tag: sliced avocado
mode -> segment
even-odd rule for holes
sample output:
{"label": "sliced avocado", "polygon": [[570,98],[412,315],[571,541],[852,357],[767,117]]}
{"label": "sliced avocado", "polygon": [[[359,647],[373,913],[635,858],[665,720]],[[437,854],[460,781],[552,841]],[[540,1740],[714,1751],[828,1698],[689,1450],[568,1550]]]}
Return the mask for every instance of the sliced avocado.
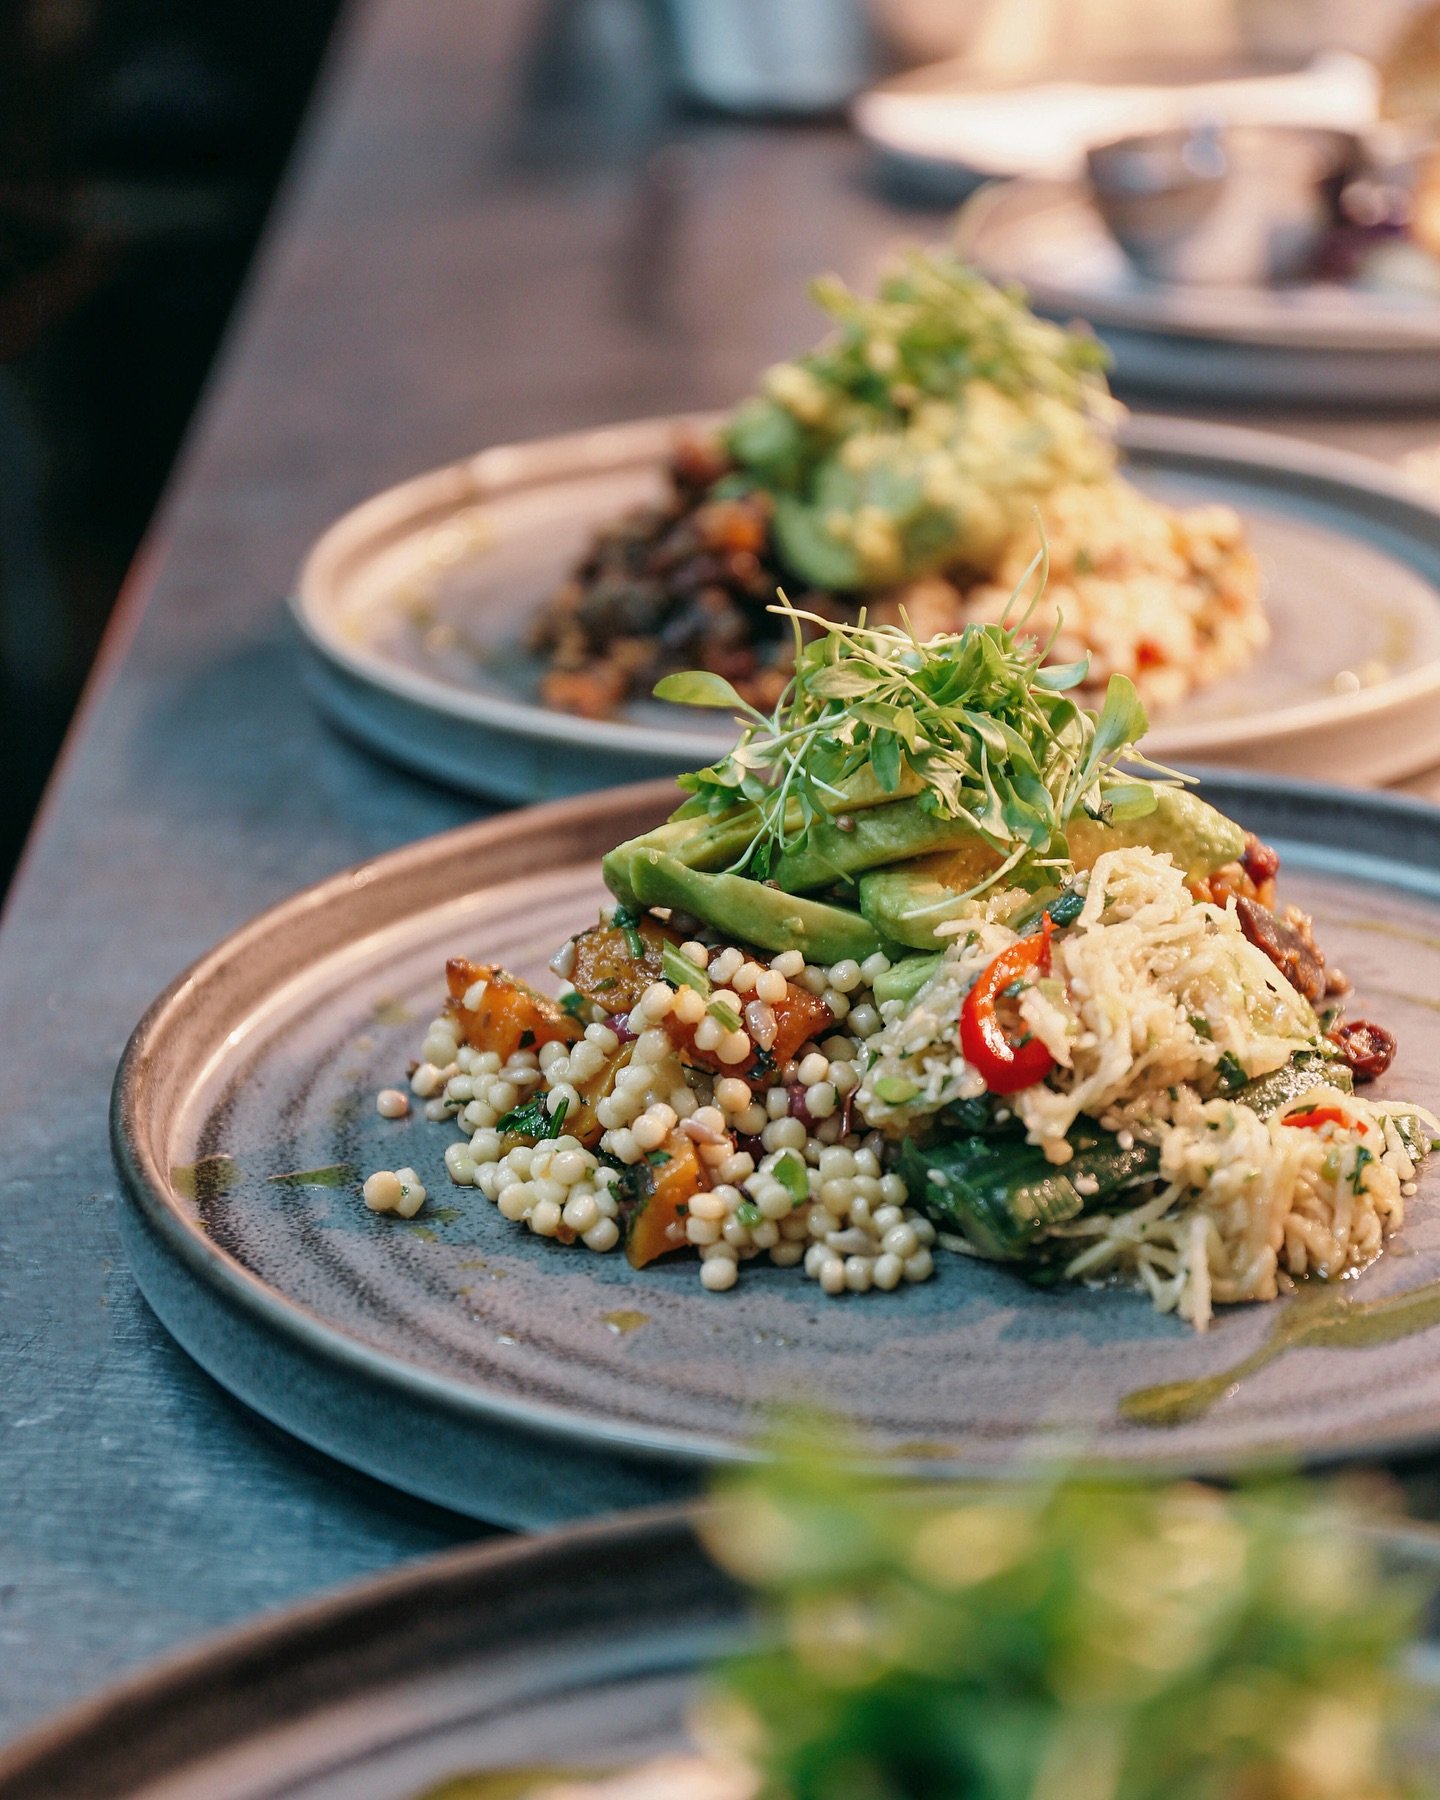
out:
{"label": "sliced avocado", "polygon": [[927,955],[907,956],[894,963],[891,968],[876,979],[872,986],[876,1005],[897,999],[909,1004],[938,970],[943,959],[939,951]]}
{"label": "sliced avocado", "polygon": [[800,892],[832,886],[835,880],[941,851],[964,848],[979,843],[974,823],[966,818],[941,818],[923,809],[915,798],[860,810],[848,816],[848,829],[842,829],[837,819],[814,819],[799,847],[780,856],[772,872],[787,891]]}
{"label": "sliced avocado", "polygon": [[608,888],[622,902],[633,907],[641,904],[630,874],[637,855],[654,851],[671,856],[686,866],[707,869],[722,869],[743,853],[754,835],[754,813],[748,808],[717,822],[705,816],[676,817],[648,832],[614,847],[602,860],[602,874]]}
{"label": "sliced avocado", "polygon": [[[1000,858],[980,839],[962,848],[917,858],[893,867],[875,867],[859,879],[860,909],[881,934],[911,948],[926,949],[943,942],[935,928],[959,915],[966,903],[962,897],[998,865]],[[1139,845],[1170,854],[1191,881],[1205,876],[1244,853],[1243,830],[1188,790],[1159,787],[1154,810],[1143,818],[1108,824],[1080,815],[1069,822],[1067,838],[1077,870],[1088,870],[1105,851]],[[1043,879],[1054,871],[1037,870],[1036,878]],[[1025,884],[1019,872],[1013,879]]]}
{"label": "sliced avocado", "polygon": [[827,964],[848,958],[861,961],[885,947],[878,933],[861,915],[833,905],[798,897],[739,875],[697,872],[658,850],[638,850],[626,869],[629,881],[640,905],[674,907],[695,916],[733,940],[776,951],[799,949],[810,963]]}
{"label": "sliced avocado", "polygon": [[1243,855],[1245,844],[1244,830],[1186,788],[1157,787],[1155,809],[1145,817],[1107,824],[1080,814],[1070,820],[1065,833],[1077,869],[1090,869],[1101,854],[1117,848],[1138,846],[1169,853],[1190,881],[1202,878]]}
{"label": "sliced avocado", "polygon": [[862,913],[885,936],[911,948],[931,949],[946,940],[936,936],[936,927],[957,916],[968,902],[964,897],[1001,863],[999,855],[984,841],[974,837],[965,847],[925,856],[892,868],[878,868],[860,877],[859,894]]}

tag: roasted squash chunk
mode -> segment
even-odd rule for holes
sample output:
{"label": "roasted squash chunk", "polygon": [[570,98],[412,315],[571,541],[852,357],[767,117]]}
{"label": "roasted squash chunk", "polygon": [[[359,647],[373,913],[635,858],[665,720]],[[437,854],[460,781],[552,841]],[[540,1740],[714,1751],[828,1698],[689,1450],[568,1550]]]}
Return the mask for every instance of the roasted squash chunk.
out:
{"label": "roasted squash chunk", "polygon": [[[536,1050],[550,1042],[573,1043],[583,1035],[583,1025],[551,1000],[499,966],[474,964],[458,956],[447,961],[446,972],[450,1001],[447,1010],[459,1026],[463,1041],[478,1051],[496,1053],[504,1062],[520,1050]],[[473,1007],[465,1005],[465,996],[482,981],[484,985]]]}
{"label": "roasted squash chunk", "polygon": [[626,1257],[631,1266],[638,1268],[674,1250],[686,1248],[686,1223],[689,1201],[705,1184],[695,1144],[679,1130],[670,1134],[660,1152],[651,1153],[667,1160],[642,1165],[637,1174],[650,1190],[641,1197],[628,1218],[625,1242]]}
{"label": "roasted squash chunk", "polygon": [[[617,925],[600,924],[579,934],[574,940],[575,956],[570,979],[577,990],[613,1016],[629,1012],[650,985],[662,978],[662,953],[665,942],[677,945],[683,940],[679,932],[644,913],[627,929]],[[637,940],[644,954],[634,954]]]}
{"label": "roasted squash chunk", "polygon": [[563,1134],[574,1137],[585,1147],[594,1150],[605,1131],[596,1114],[596,1108],[614,1089],[618,1074],[630,1061],[634,1044],[624,1044],[614,1057],[607,1059],[595,1076],[575,1084],[580,1100],[579,1110],[566,1113],[563,1123]]}
{"label": "roasted squash chunk", "polygon": [[673,1016],[665,1021],[665,1027],[674,1040],[684,1061],[720,1074],[740,1075],[757,1088],[769,1087],[781,1079],[781,1071],[805,1043],[822,1037],[835,1021],[832,1013],[820,997],[793,983],[787,983],[786,997],[771,1005],[777,1024],[777,1035],[768,1053],[759,1051],[746,1062],[737,1066],[723,1063],[716,1052],[697,1049],[694,1040],[698,1026],[685,1024]]}

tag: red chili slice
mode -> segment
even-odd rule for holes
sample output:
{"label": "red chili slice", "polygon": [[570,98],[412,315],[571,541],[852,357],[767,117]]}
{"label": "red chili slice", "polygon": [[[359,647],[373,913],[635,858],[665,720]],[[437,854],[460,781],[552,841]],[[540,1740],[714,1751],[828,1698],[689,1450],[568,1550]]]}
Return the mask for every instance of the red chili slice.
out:
{"label": "red chili slice", "polygon": [[982,1076],[988,1090],[999,1095],[1013,1093],[1041,1082],[1056,1064],[1043,1042],[1034,1036],[1016,1044],[1010,1040],[999,1017],[998,999],[1014,982],[1050,969],[1053,925],[1048,912],[1043,915],[1041,932],[1014,944],[991,960],[965,998],[960,1017],[960,1042],[964,1055]]}
{"label": "red chili slice", "polygon": [[1284,1126],[1311,1129],[1315,1129],[1327,1123],[1332,1123],[1351,1129],[1355,1122],[1340,1108],[1330,1104],[1287,1115],[1280,1121]]}

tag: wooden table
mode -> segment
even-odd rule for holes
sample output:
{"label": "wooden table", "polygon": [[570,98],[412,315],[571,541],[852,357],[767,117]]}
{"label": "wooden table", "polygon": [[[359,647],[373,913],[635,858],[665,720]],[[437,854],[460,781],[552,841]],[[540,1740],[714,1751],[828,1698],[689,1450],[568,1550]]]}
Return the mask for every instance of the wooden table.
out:
{"label": "wooden table", "polygon": [[[838,126],[763,127],[667,116],[643,54],[612,35],[620,9],[577,11],[593,35],[561,53],[565,16],[519,0],[376,0],[352,16],[262,259],[177,475],[132,578],[13,896],[0,940],[0,1015],[6,1052],[0,1252],[0,1734],[12,1731],[123,1668],[223,1623],[474,1534],[475,1528],[367,1484],[275,1434],[226,1398],[163,1334],[139,1298],[118,1248],[105,1107],[116,1058],[147,1001],[190,959],[258,909],[334,869],[473,816],[474,805],[373,762],[319,725],[302,696],[280,601],[305,546],[333,515],[380,486],[489,442],[728,400],[813,329],[804,280],[826,266],[863,280],[891,242],[937,231],[934,215],[901,213],[870,185],[865,151]],[[1388,457],[1440,435],[1440,418],[1275,423]]]}

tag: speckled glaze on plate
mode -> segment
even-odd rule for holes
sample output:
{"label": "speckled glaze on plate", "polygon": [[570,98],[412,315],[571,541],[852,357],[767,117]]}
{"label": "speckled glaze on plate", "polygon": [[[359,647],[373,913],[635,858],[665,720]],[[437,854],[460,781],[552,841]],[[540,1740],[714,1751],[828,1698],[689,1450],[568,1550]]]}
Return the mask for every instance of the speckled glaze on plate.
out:
{"label": "speckled glaze on plate", "polygon": [[[342,517],[320,538],[303,567],[291,605],[303,642],[307,687],[332,723],[381,754],[467,790],[527,802],[696,767],[716,758],[734,732],[728,722],[640,697],[613,720],[576,719],[539,703],[540,663],[524,649],[530,622],[578,561],[594,529],[663,493],[663,465],[679,428],[707,420],[661,418],[486,451],[383,492]],[[1147,417],[1126,420],[1121,433],[1128,476],[1149,494],[1180,506],[1224,502],[1241,511],[1261,563],[1273,642],[1250,666],[1156,717],[1148,748],[1168,762],[1213,761],[1299,777],[1324,766],[1352,785],[1396,780],[1440,761],[1440,510],[1422,493],[1370,460],[1259,432],[1188,420]],[[1363,691],[1336,690],[1347,671]]]}
{"label": "speckled glaze on plate", "polygon": [[[748,1265],[732,1294],[706,1295],[688,1258],[631,1270],[622,1258],[564,1249],[511,1227],[475,1189],[450,1187],[441,1162],[453,1128],[377,1117],[373,1095],[400,1077],[443,990],[444,958],[461,951],[542,979],[549,952],[595,914],[599,854],[665,812],[674,790],[655,784],[536,809],[428,840],[336,877],[261,916],[181,977],[139,1025],[117,1077],[113,1118],[126,1242],[146,1297],[180,1342],[227,1387],[281,1425],[373,1475],[480,1517],[529,1527],[687,1492],[707,1462],[746,1455],[767,1407],[786,1400],[820,1403],[855,1423],[880,1452],[943,1472],[997,1474],[1024,1457],[1086,1454],[1181,1470],[1223,1470],[1273,1456],[1318,1460],[1415,1445],[1440,1437],[1440,1330],[1361,1350],[1291,1346],[1190,1419],[1159,1429],[1121,1416],[1126,1396],[1147,1385],[1215,1376],[1257,1353],[1290,1304],[1227,1310],[1204,1339],[1122,1291],[1037,1291],[1004,1270],[945,1255],[930,1284],[832,1301],[794,1271]],[[1285,896],[1314,911],[1321,940],[1357,985],[1353,1012],[1391,1025],[1401,1048],[1383,1089],[1440,1109],[1440,810],[1419,802],[1213,774],[1203,788],[1220,807],[1281,847]],[[1432,1173],[1394,1249],[1344,1293],[1361,1303],[1440,1279],[1440,1216]],[[433,1196],[411,1225],[367,1213],[357,1191],[367,1169],[415,1165]]]}
{"label": "speckled glaze on plate", "polygon": [[[214,1639],[102,1692],[0,1752],[0,1800],[416,1800],[455,1777],[543,1764],[577,1770],[617,1767],[686,1749],[685,1715],[707,1664],[744,1643],[753,1631],[743,1595],[705,1559],[686,1516],[663,1509],[533,1539],[435,1557]],[[1408,1525],[1380,1533],[1386,1563],[1398,1575],[1430,1581],[1440,1563],[1440,1533]],[[1432,1693],[1437,1685],[1434,1638],[1426,1636],[1416,1659],[1416,1676]],[[1427,1715],[1416,1731],[1415,1753],[1433,1758],[1440,1727]]]}

